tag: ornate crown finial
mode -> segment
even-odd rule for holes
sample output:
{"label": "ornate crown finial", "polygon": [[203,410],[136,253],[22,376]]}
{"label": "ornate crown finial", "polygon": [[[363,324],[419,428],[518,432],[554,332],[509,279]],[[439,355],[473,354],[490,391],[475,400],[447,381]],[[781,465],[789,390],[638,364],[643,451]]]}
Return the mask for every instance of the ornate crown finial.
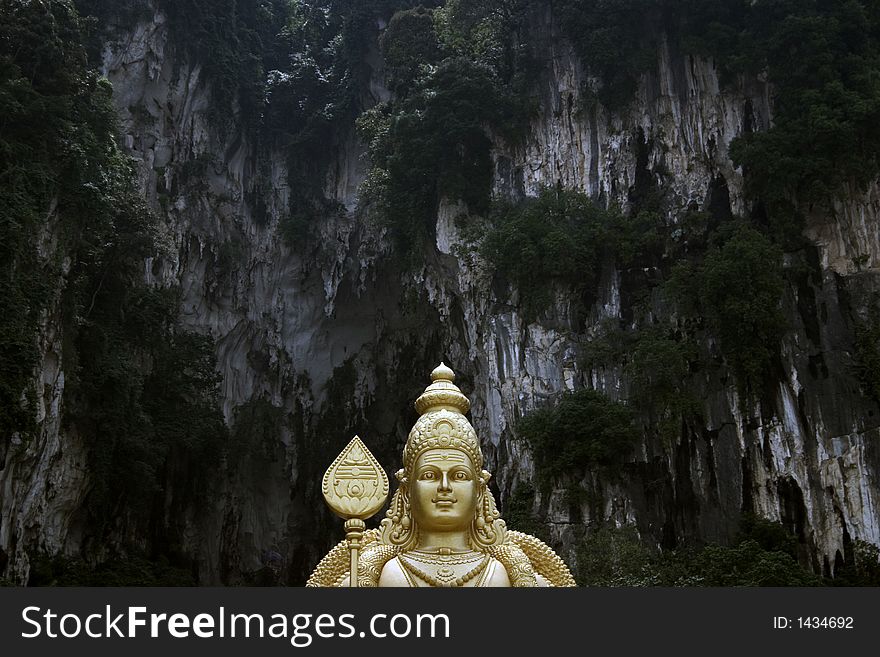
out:
{"label": "ornate crown finial", "polygon": [[441,362],[439,366],[433,370],[431,374],[432,382],[415,402],[415,408],[420,415],[437,410],[445,410],[459,413],[463,415],[469,411],[470,403],[467,398],[453,382],[455,375],[451,369]]}
{"label": "ornate crown finial", "polygon": [[451,382],[453,382],[455,378],[455,374],[452,369],[447,366],[441,361],[440,365],[431,372],[431,378],[432,382],[439,380],[445,380]]}

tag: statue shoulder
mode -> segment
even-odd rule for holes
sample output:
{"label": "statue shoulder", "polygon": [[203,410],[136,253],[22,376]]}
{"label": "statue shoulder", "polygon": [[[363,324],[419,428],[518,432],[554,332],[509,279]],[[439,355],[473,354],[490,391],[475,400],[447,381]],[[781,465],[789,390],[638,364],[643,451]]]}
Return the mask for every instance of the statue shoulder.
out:
{"label": "statue shoulder", "polygon": [[489,575],[484,585],[487,587],[509,587],[513,585],[508,573],[506,566],[500,561],[493,557],[489,566],[490,570]]}
{"label": "statue shoulder", "polygon": [[513,586],[534,586],[575,587],[576,583],[565,563],[546,543],[531,535],[516,531],[508,531],[506,544],[497,548],[498,556],[507,569]]}
{"label": "statue shoulder", "polygon": [[357,584],[362,588],[370,588],[380,586],[395,586],[399,584],[388,584],[380,583],[387,565],[393,562],[394,557],[398,554],[399,550],[398,546],[392,546],[376,542],[364,548],[358,560],[359,579]]}
{"label": "statue shoulder", "polygon": [[378,587],[410,587],[411,584],[404,571],[395,557],[385,562],[378,580]]}
{"label": "statue shoulder", "polygon": [[[306,585],[310,587],[333,587],[348,586],[349,579],[350,559],[347,542],[343,540],[327,553],[312,573]],[[381,544],[379,532],[376,528],[364,532],[362,539],[362,550],[359,558],[360,586],[372,587],[377,585],[380,572],[385,563],[396,554],[397,548]]]}
{"label": "statue shoulder", "polygon": [[340,582],[347,576],[349,568],[348,559],[349,551],[346,541],[341,541],[328,552],[320,561],[310,576],[306,584],[307,587],[331,587],[340,586]]}

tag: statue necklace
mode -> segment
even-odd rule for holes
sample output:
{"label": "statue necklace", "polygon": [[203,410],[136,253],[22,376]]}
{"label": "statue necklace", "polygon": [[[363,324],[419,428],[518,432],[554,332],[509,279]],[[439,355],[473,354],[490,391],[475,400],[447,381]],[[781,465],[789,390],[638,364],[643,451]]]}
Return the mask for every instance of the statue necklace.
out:
{"label": "statue necklace", "polygon": [[[470,550],[463,554],[453,555],[449,548],[440,548],[437,552],[411,551],[400,557],[399,562],[405,570],[434,587],[460,587],[483,572],[491,560],[489,556],[478,553],[474,556],[474,552]],[[454,570],[451,566],[473,563],[476,559],[480,561],[476,566],[464,574],[457,577]],[[410,559],[420,563],[439,566],[435,576],[428,574],[410,562]]]}
{"label": "statue necklace", "polygon": [[481,559],[483,554],[474,550],[454,551],[450,548],[446,547],[442,547],[435,550],[424,550],[416,549],[408,551],[405,554],[410,561],[431,565],[447,566],[471,564]]}

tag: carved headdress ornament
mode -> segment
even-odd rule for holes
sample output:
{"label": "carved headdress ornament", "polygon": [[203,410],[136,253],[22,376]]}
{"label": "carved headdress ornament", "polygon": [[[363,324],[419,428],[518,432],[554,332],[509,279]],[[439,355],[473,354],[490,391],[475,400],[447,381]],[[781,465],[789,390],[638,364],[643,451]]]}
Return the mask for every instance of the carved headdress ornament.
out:
{"label": "carved headdress ornament", "polygon": [[419,455],[426,450],[436,448],[452,448],[460,450],[469,455],[475,468],[479,473],[483,464],[479,442],[472,426],[464,414],[470,410],[470,401],[454,383],[455,375],[451,369],[442,363],[430,373],[432,382],[415,402],[415,408],[421,415],[410,432],[403,454],[404,472],[409,474]]}

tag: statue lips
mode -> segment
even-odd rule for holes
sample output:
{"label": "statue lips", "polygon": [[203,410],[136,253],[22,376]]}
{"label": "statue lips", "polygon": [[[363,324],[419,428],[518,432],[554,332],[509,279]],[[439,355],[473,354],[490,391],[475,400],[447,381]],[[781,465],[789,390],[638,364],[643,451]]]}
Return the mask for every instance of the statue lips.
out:
{"label": "statue lips", "polygon": [[451,509],[457,501],[454,497],[439,496],[433,498],[432,502],[437,508],[442,510]]}

